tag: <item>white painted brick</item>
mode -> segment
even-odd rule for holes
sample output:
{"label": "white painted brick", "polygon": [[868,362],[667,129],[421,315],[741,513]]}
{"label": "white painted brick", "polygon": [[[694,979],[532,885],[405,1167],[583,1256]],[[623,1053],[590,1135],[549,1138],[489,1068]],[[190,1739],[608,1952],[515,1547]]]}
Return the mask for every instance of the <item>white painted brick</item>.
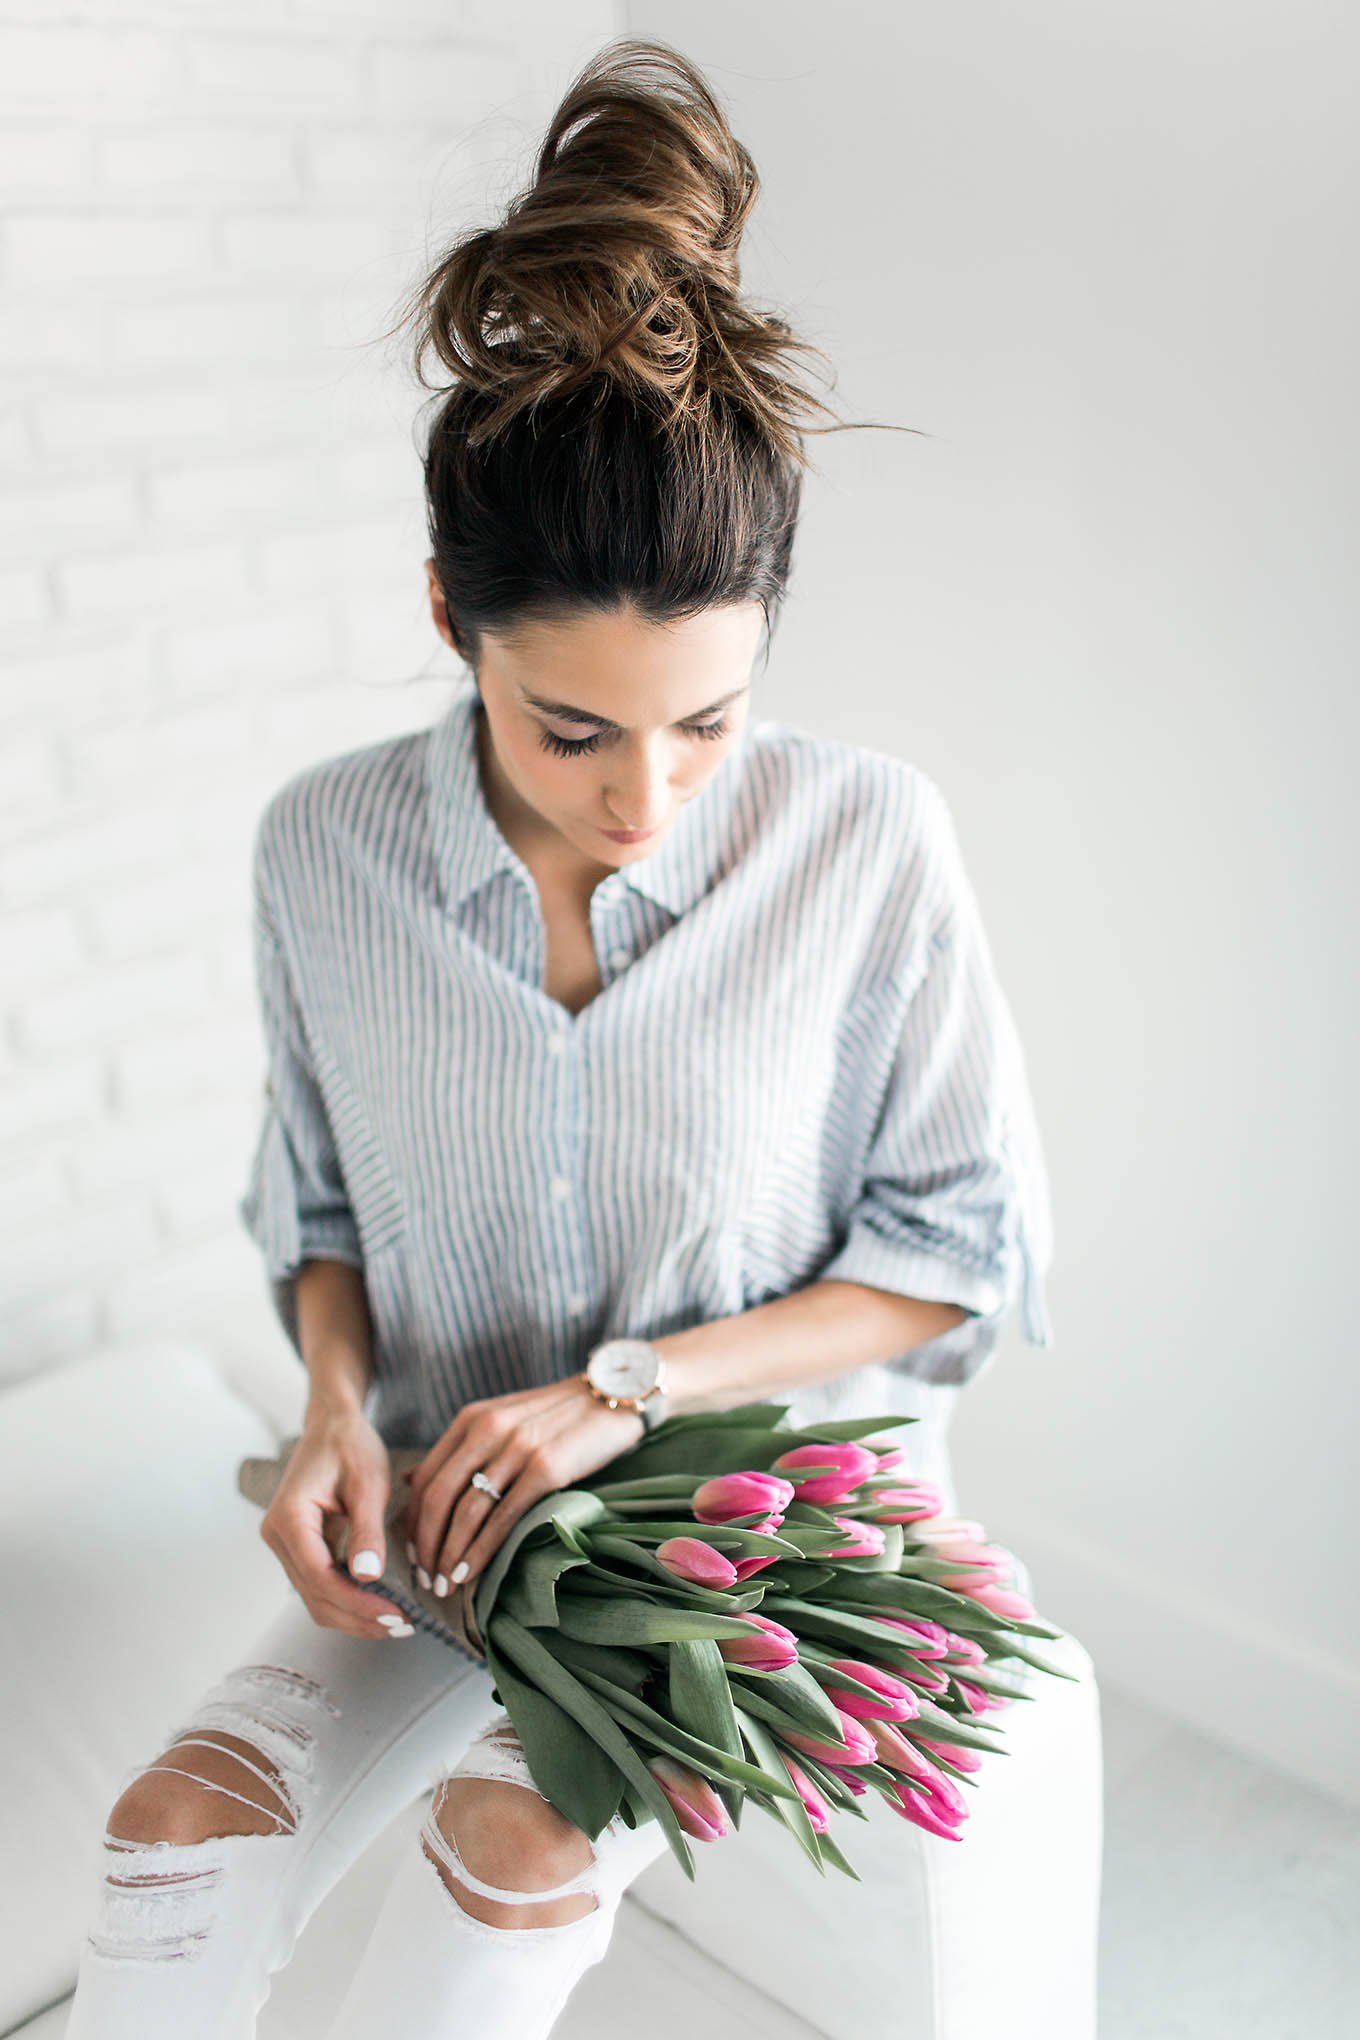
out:
{"label": "white painted brick", "polygon": [[26,1164],[10,1162],[0,1174],[0,1225],[40,1220],[69,1204],[70,1192],[58,1157],[50,1155]]}
{"label": "white painted brick", "polygon": [[187,1239],[208,1232],[222,1235],[238,1226],[236,1207],[248,1179],[248,1167],[227,1148],[219,1148],[199,1159],[197,1166],[163,1172],[154,1187],[152,1201],[157,1215],[170,1237]]}
{"label": "white painted brick", "polygon": [[225,192],[231,199],[253,189],[265,189],[284,199],[295,195],[299,187],[292,136],[286,129],[260,124],[203,123],[122,131],[101,137],[96,160],[99,181],[111,193],[145,192],[154,195],[157,205],[196,206]]}
{"label": "white painted brick", "polygon": [[57,596],[72,617],[133,614],[140,616],[197,608],[205,600],[238,602],[246,595],[247,579],[242,555],[230,546],[222,544],[173,549],[167,548],[66,561],[56,568]]}
{"label": "white painted brick", "polygon": [[83,795],[106,793],[126,798],[143,785],[173,790],[199,782],[205,773],[216,776],[244,754],[251,735],[251,711],[244,702],[206,706],[158,718],[143,728],[135,725],[75,738],[71,748],[77,791]]}
{"label": "white painted brick", "polygon": [[175,41],[154,29],[113,29],[66,24],[25,28],[6,27],[0,45],[0,102],[20,104],[48,104],[64,107],[72,103],[115,102],[122,113],[133,100],[152,98],[176,85],[181,71]]}
{"label": "white painted brick", "polygon": [[411,594],[369,601],[356,598],[341,605],[337,619],[342,629],[342,669],[345,675],[365,685],[397,688],[416,705],[411,712],[418,720],[432,719],[421,704],[434,699],[436,690],[463,668],[437,634],[423,585]]}
{"label": "white painted brick", "polygon": [[369,123],[344,127],[329,121],[304,138],[302,154],[308,182],[326,196],[336,193],[381,194],[385,204],[393,204],[433,175],[448,152],[448,130],[441,125],[420,126],[405,122]]}
{"label": "white painted brick", "polygon": [[52,612],[51,594],[45,577],[34,568],[17,568],[0,573],[0,629],[24,629],[36,626],[46,621]]}
{"label": "white painted brick", "polygon": [[[0,186],[27,201],[41,195],[65,195],[87,189],[93,180],[94,140],[88,128],[71,124],[56,125],[46,122],[6,120],[0,127]],[[6,37],[0,36],[0,59],[10,61]]]}
{"label": "white painted brick", "polygon": [[57,397],[36,399],[31,410],[41,450],[90,458],[102,451],[122,451],[139,458],[167,446],[178,456],[224,444],[234,447],[295,443],[319,432],[326,421],[317,400],[315,371],[221,382],[202,378],[129,390],[109,390],[92,397],[70,390]]}
{"label": "white painted brick", "polygon": [[[106,356],[101,322],[76,305],[42,305],[26,293],[22,300],[0,305],[0,366],[16,374],[40,375],[49,378],[60,372],[90,374],[101,366]],[[6,459],[2,471],[12,477],[14,464]]]}
{"label": "white painted brick", "polygon": [[10,997],[19,988],[27,990],[68,974],[81,967],[88,953],[77,918],[65,906],[7,915],[0,922],[0,985]]}
{"label": "white painted brick", "polygon": [[110,1336],[121,1338],[163,1333],[214,1343],[216,1331],[238,1297],[249,1294],[260,1282],[258,1250],[242,1229],[201,1243],[165,1249],[108,1284],[104,1300]]}
{"label": "white painted brick", "polygon": [[93,729],[108,720],[136,713],[147,705],[152,689],[152,669],[148,645],[144,639],[112,639],[106,630],[97,639],[84,644],[74,641],[80,634],[70,631],[59,645],[55,633],[48,633],[48,649],[38,657],[7,661],[0,690],[0,717],[13,718],[22,726],[43,725]]}
{"label": "white painted brick", "polygon": [[137,529],[140,519],[135,485],[131,478],[108,477],[97,479],[72,478],[58,485],[0,492],[0,544],[11,558],[45,555],[53,551],[126,541]]}
{"label": "white painted brick", "polygon": [[10,1386],[44,1368],[74,1359],[93,1349],[99,1340],[99,1313],[93,1294],[74,1291],[63,1284],[57,1292],[34,1308],[0,1319],[0,1380]]}
{"label": "white painted brick", "polygon": [[8,831],[12,829],[26,816],[41,813],[59,799],[61,788],[54,749],[49,740],[37,736],[0,746],[0,814]]}
{"label": "white painted brick", "polygon": [[358,48],[323,37],[201,35],[185,43],[187,89],[197,102],[244,101],[259,106],[276,102],[304,106],[345,107],[358,96],[360,69]]}
{"label": "white painted brick", "polygon": [[48,1053],[128,1035],[146,1026],[209,1011],[207,975],[203,960],[191,950],[173,956],[106,966],[87,971],[77,982],[18,1001],[13,1020],[20,1046]]}
{"label": "white painted brick", "polygon": [[103,1074],[101,1065],[94,1057],[64,1058],[56,1064],[26,1068],[19,1076],[0,1085],[0,1142],[32,1141],[55,1131],[97,1121],[102,1108]]}
{"label": "white painted brick", "polygon": [[369,587],[425,581],[419,554],[414,560],[402,519],[389,511],[377,516],[352,519],[343,525],[319,526],[266,539],[258,548],[263,583],[274,591],[291,593],[359,585]]}
{"label": "white painted brick", "polygon": [[398,256],[403,263],[409,262],[409,225],[353,212],[322,212],[312,207],[305,212],[237,214],[221,222],[220,244],[224,260],[244,274],[306,279],[325,289],[341,289],[350,276]]}
{"label": "white painted brick", "polygon": [[273,365],[290,356],[311,355],[319,329],[314,305],[283,294],[250,294],[237,289],[227,294],[194,299],[157,297],[148,302],[119,306],[112,311],[107,329],[111,357],[115,363],[140,369],[201,368],[228,361],[234,369],[260,362]]}
{"label": "white painted brick", "polygon": [[325,512],[334,497],[320,464],[311,454],[298,451],[192,464],[150,475],[148,487],[152,516],[180,531],[228,531],[239,535]]}
{"label": "white painted brick", "polygon": [[68,1164],[76,1194],[86,1201],[105,1201],[120,1194],[153,1188],[166,1171],[187,1171],[208,1155],[221,1155],[240,1176],[243,1190],[252,1148],[246,1135],[253,1133],[238,1110],[216,1100],[168,1115],[140,1115],[133,1121],[111,1121],[74,1147]]}
{"label": "white painted brick", "polygon": [[127,960],[190,941],[201,948],[207,935],[226,917],[234,918],[249,908],[241,878],[214,862],[199,859],[175,862],[174,866],[152,877],[111,889],[92,890],[87,903],[88,917],[99,952],[108,959]]}
{"label": "white painted brick", "polygon": [[51,835],[0,852],[0,895],[21,906],[84,886],[92,873],[106,874],[164,860],[176,854],[184,838],[188,821],[182,811],[160,804],[145,804],[127,812],[85,820]]}
{"label": "white painted brick", "polygon": [[191,219],[122,216],[105,213],[70,215],[45,213],[11,216],[6,228],[7,284],[12,289],[53,286],[86,290],[93,284],[116,285],[133,290],[143,283],[206,272],[211,267],[211,245],[207,222]]}
{"label": "white painted brick", "polygon": [[7,1228],[0,1235],[0,1311],[15,1312],[48,1300],[52,1291],[72,1285],[73,1277],[81,1290],[94,1287],[102,1276],[119,1272],[129,1264],[143,1261],[156,1247],[159,1233],[150,1210],[123,1199],[93,1208],[74,1208],[40,1225]]}
{"label": "white painted brick", "polygon": [[368,61],[372,92],[380,112],[411,120],[438,118],[450,132],[482,121],[520,93],[524,82],[523,68],[518,59],[501,50],[471,47],[457,42],[426,38],[414,43],[379,43],[370,50]]}
{"label": "white painted brick", "polygon": [[177,699],[209,694],[225,687],[258,691],[275,684],[304,685],[333,665],[330,627],[326,616],[310,603],[295,603],[268,613],[167,632],[162,648],[168,688]]}
{"label": "white painted brick", "polygon": [[239,1073],[254,1070],[260,1059],[258,1019],[245,1013],[188,1027],[142,1029],[134,1039],[120,1046],[113,1056],[113,1083],[119,1109],[130,1114],[159,1109],[197,1099],[230,1095],[240,1098],[245,1108],[253,1111],[258,1088]]}
{"label": "white painted brick", "polygon": [[423,480],[419,456],[409,438],[403,434],[383,432],[339,449],[327,463],[327,475],[333,494],[370,508],[397,503],[424,521]]}

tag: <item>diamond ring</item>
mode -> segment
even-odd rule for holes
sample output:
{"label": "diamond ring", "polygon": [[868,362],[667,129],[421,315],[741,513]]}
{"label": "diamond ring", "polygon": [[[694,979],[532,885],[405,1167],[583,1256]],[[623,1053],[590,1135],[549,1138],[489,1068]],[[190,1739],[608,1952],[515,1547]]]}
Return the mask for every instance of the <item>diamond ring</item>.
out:
{"label": "diamond ring", "polygon": [[503,1498],[501,1490],[494,1485],[483,1471],[477,1470],[471,1475],[471,1485],[485,1492],[498,1500]]}

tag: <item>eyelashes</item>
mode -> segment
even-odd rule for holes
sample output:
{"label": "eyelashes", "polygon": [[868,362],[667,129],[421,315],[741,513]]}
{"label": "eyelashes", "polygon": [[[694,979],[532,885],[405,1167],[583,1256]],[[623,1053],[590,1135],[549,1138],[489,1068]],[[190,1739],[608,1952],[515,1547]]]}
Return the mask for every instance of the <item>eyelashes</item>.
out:
{"label": "eyelashes", "polygon": [[[561,757],[578,756],[592,752],[597,749],[605,733],[599,732],[582,740],[569,740],[546,728],[540,728],[541,747]],[[724,716],[714,723],[681,725],[689,734],[710,740],[719,738],[727,733],[727,720]]]}

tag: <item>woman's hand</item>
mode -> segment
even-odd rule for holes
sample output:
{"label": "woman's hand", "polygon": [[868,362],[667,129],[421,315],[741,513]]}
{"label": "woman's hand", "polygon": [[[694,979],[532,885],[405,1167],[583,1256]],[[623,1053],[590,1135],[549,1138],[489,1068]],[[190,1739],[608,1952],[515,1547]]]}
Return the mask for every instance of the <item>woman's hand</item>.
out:
{"label": "woman's hand", "polygon": [[[593,1395],[580,1374],[552,1384],[468,1403],[411,1474],[406,1524],[420,1566],[438,1595],[464,1581],[469,1592],[514,1523],[547,1493],[582,1480],[639,1442],[645,1431],[641,1415],[624,1407],[613,1411]],[[501,1492],[501,1501],[468,1483],[479,1468]]]}
{"label": "woman's hand", "polygon": [[[352,1584],[354,1563],[361,1553],[371,1553],[370,1575],[377,1578],[386,1562],[383,1518],[390,1491],[388,1449],[374,1427],[356,1412],[308,1418],[262,1521],[260,1533],[280,1561],[316,1623],[370,1638],[414,1633],[402,1610],[389,1600]],[[350,1573],[336,1563],[324,1529],[326,1516],[348,1515],[350,1531]]]}

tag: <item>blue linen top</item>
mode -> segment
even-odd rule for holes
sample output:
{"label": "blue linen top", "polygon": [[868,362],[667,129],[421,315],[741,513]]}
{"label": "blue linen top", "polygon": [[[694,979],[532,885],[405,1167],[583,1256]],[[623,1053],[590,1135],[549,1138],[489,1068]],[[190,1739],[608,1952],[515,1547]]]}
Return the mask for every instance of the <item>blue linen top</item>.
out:
{"label": "blue linen top", "polygon": [[[366,1411],[389,1445],[432,1443],[466,1400],[549,1382],[582,1369],[594,1344],[611,1335],[655,1336],[741,1311],[828,1277],[963,1306],[967,1320],[871,1371],[868,1408],[920,1412],[922,1383],[963,1385],[981,1370],[1017,1297],[1028,1342],[1053,1344],[1042,1284],[1052,1253],[1048,1181],[1020,1045],[943,794],[920,768],[867,748],[753,717],[656,849],[604,878],[588,903],[602,990],[575,1015],[541,989],[547,948],[537,885],[486,806],[476,746],[477,689],[464,680],[434,726],[349,751],[293,774],[264,805],[253,850],[255,957],[267,1053],[264,1117],[238,1216],[261,1249],[279,1318],[297,1347],[292,1280],[305,1258],[335,1258],[363,1269],[375,1342]],[[844,1382],[797,1389],[797,1418],[847,1408]]]}

